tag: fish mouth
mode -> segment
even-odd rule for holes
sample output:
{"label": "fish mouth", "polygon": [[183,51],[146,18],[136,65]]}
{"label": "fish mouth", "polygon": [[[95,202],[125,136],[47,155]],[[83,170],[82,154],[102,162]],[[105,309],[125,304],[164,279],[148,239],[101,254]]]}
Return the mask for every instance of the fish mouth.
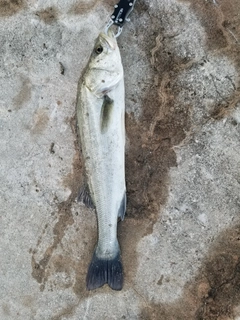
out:
{"label": "fish mouth", "polygon": [[105,43],[106,41],[107,45],[111,48],[109,49],[115,50],[117,46],[117,44],[114,33],[111,31],[109,29],[107,34],[102,32],[101,34],[100,32],[100,39],[102,39]]}

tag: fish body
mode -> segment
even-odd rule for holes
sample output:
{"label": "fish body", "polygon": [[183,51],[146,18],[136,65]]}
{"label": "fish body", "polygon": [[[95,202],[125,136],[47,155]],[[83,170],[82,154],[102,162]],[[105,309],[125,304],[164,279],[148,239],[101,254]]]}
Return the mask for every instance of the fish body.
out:
{"label": "fish body", "polygon": [[77,102],[77,117],[82,151],[89,192],[97,213],[98,227],[98,242],[89,267],[87,278],[87,287],[90,291],[107,283],[112,289],[121,290],[123,283],[123,272],[119,246],[117,238],[117,225],[118,217],[124,218],[126,207],[125,164],[125,102],[123,70],[120,53],[115,36],[111,33],[100,33],[91,56],[88,64],[79,82]]}

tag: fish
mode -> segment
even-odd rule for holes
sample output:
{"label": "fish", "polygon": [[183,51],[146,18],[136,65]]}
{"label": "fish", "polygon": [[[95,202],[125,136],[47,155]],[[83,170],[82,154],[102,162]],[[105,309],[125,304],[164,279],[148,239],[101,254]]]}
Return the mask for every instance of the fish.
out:
{"label": "fish", "polygon": [[88,271],[86,279],[87,290],[92,290],[107,284],[114,290],[121,290],[123,286],[123,269],[120,248],[117,236],[117,224],[119,219],[123,220],[125,215],[126,207],[125,159],[125,99],[124,74],[120,52],[114,32],[100,32],[87,65],[78,83],[77,104],[77,120],[80,138],[80,144],[84,162],[86,182],[79,195],[79,199],[89,207],[94,207],[97,213],[98,239]]}

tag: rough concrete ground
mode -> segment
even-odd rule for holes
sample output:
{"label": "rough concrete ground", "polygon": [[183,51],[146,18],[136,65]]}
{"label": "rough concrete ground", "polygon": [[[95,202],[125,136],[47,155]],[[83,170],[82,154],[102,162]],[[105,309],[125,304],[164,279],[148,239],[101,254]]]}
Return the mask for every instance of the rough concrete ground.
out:
{"label": "rough concrete ground", "polygon": [[240,175],[239,170],[240,124],[240,95],[239,78],[240,56],[240,2],[236,0],[196,0],[188,1],[166,0],[138,0],[130,22],[124,29],[119,41],[125,73],[126,91],[126,128],[127,132],[126,175],[128,194],[127,218],[118,226],[125,273],[124,290],[115,292],[106,287],[88,293],[85,288],[85,277],[96,239],[96,219],[94,213],[75,201],[82,178],[82,168],[75,127],[75,106],[77,82],[91,52],[95,38],[112,11],[115,1],[74,1],[42,1],[0,0],[0,173],[1,177],[0,200],[0,266],[0,319],[66,320],[91,319],[223,320],[240,319]]}

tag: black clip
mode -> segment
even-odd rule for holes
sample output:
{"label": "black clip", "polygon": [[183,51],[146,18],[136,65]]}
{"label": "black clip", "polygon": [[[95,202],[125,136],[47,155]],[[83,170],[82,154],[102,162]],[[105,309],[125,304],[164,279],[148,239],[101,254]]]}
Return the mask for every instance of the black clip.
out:
{"label": "black clip", "polygon": [[116,26],[122,27],[125,22],[125,21],[129,21],[128,18],[129,15],[133,9],[134,5],[136,0],[120,0],[120,2],[114,6],[116,8],[111,16],[111,20],[113,21],[113,24],[118,25]]}

